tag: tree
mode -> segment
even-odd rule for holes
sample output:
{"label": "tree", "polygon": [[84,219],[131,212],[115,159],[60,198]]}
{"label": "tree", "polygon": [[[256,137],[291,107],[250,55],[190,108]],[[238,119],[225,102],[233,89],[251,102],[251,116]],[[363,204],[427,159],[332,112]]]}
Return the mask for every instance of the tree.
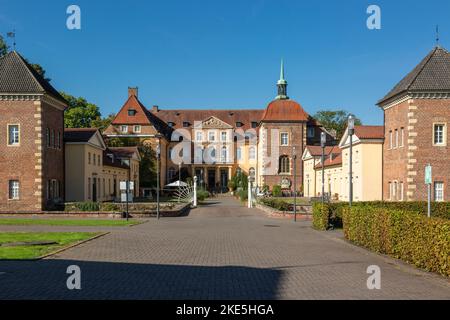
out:
{"label": "tree", "polygon": [[99,109],[97,105],[90,103],[83,97],[78,97],[78,98],[63,92],[59,93],[65,98],[68,103],[68,108],[66,109],[64,117],[65,127],[70,128],[87,128],[92,127],[92,122],[96,120],[101,117]]}
{"label": "tree", "polygon": [[[327,130],[336,132],[336,138],[339,139],[342,137],[347,126],[348,117],[351,114],[344,110],[338,110],[334,111],[330,110],[322,110],[317,112],[314,116],[315,119],[319,121],[322,126]],[[361,120],[355,117],[355,125],[360,125],[362,124]]]}
{"label": "tree", "polygon": [[91,126],[97,128],[102,132],[110,125],[112,121],[115,117],[115,114],[111,114],[104,118],[100,117],[100,116],[91,122]]}
{"label": "tree", "polygon": [[52,81],[51,80],[50,78],[46,77],[46,70],[39,64],[31,63],[26,59],[25,59],[36,72],[44,79],[48,82]]}
{"label": "tree", "polygon": [[0,57],[1,57],[7,54],[8,52],[8,46],[4,40],[4,39],[2,35],[0,35]]}

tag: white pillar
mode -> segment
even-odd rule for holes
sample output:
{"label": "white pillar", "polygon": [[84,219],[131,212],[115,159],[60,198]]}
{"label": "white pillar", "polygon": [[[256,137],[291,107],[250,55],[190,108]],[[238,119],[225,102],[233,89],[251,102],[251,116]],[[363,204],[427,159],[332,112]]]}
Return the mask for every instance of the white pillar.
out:
{"label": "white pillar", "polygon": [[194,188],[193,197],[193,206],[196,207],[197,207],[197,176],[194,176],[194,181],[193,190]]}
{"label": "white pillar", "polygon": [[252,185],[251,182],[248,182],[248,208],[252,208],[252,193],[251,189]]}

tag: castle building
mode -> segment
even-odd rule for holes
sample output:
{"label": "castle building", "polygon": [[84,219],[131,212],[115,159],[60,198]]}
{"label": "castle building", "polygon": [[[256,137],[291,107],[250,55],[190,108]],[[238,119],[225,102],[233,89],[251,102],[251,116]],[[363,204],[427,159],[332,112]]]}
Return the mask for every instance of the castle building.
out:
{"label": "castle building", "polygon": [[53,208],[64,200],[65,191],[64,184],[64,147],[63,143],[64,125],[64,111],[68,102],[44,79],[31,67],[19,53],[13,51],[0,58],[0,129],[2,138],[0,142],[0,211],[9,212],[37,212]]}
{"label": "castle building", "polygon": [[377,103],[384,111],[385,142],[383,149],[383,199],[393,201],[414,201],[427,199],[427,188],[424,175],[426,164],[432,164],[432,199],[436,201],[450,201],[450,150],[448,140],[448,136],[450,113],[450,53],[443,48],[437,46],[404,78],[384,97]]}
{"label": "castle building", "polygon": [[[279,185],[287,192],[293,192],[294,178],[300,192],[303,179],[303,164],[301,156],[306,145],[320,144],[320,133],[325,130],[318,122],[306,113],[299,103],[289,98],[287,94],[287,82],[284,77],[284,68],[281,64],[280,79],[277,83],[278,93],[274,101],[270,102],[265,109],[244,109],[228,110],[206,109],[162,109],[157,106],[148,109],[138,100],[138,88],[128,88],[128,99],[107,129],[103,133],[108,139],[119,138],[135,139],[139,143],[149,144],[154,150],[159,143],[161,152],[160,160],[161,174],[160,179],[162,185],[178,180],[179,177],[196,176],[200,184],[210,190],[221,192],[228,192],[228,182],[236,173],[241,172],[254,176],[256,185],[260,187]],[[327,132],[327,139],[330,144],[335,143],[334,138]],[[295,177],[293,158],[296,158],[296,172]]]}

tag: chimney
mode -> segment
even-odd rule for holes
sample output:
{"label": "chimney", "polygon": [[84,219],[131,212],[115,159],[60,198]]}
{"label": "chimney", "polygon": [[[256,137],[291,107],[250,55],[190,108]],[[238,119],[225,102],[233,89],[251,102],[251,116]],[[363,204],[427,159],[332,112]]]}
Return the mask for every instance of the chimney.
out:
{"label": "chimney", "polygon": [[135,96],[137,99],[138,97],[138,87],[128,87],[128,97]]}
{"label": "chimney", "polygon": [[152,112],[154,113],[159,112],[159,106],[155,105],[153,105],[152,108]]}

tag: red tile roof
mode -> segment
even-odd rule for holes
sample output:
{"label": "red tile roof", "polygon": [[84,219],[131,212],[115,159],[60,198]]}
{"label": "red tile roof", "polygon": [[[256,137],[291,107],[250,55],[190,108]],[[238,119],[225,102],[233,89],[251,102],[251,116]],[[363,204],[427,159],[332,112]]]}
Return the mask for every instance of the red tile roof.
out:
{"label": "red tile roof", "polygon": [[[329,167],[342,164],[342,150],[337,146],[333,147],[332,148],[332,149],[324,162],[324,167]],[[322,168],[322,164],[320,163],[315,166],[315,169]]]}
{"label": "red tile roof", "polygon": [[[147,125],[151,125],[150,121],[147,116],[147,112],[146,108],[142,105],[135,95],[130,95],[128,99],[124,105],[111,123],[115,125],[120,124],[128,124]],[[128,110],[135,110],[136,114],[133,116],[128,116]]]}
{"label": "red tile roof", "polygon": [[272,101],[267,107],[262,117],[262,121],[309,121],[309,116],[304,110],[299,103],[289,99],[285,100],[280,99]]}
{"label": "red tile roof", "polygon": [[[309,145],[305,147],[309,150],[309,153],[313,156],[321,156],[322,154],[322,147],[320,146],[315,146]],[[325,155],[327,155],[336,147],[334,146],[326,146],[324,152]]]}
{"label": "red tile roof", "polygon": [[355,135],[360,139],[383,139],[384,137],[384,126],[367,126],[364,125],[360,126],[355,126]]}

